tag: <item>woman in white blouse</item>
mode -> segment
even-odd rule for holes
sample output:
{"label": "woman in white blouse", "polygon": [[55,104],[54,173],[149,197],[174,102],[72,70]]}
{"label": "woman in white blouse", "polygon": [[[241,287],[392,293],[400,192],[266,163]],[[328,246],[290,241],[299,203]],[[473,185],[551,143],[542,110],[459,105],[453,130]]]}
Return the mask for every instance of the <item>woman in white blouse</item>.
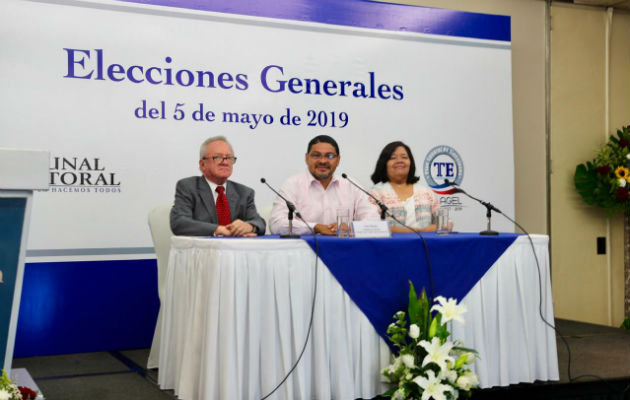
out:
{"label": "woman in white blouse", "polygon": [[[436,227],[431,218],[440,207],[439,201],[430,189],[419,182],[419,178],[415,174],[416,167],[414,159],[409,147],[401,141],[395,141],[385,146],[378,159],[371,178],[375,185],[369,192],[386,205],[395,217],[409,227],[416,231],[435,231]],[[386,217],[392,221],[392,232],[410,232],[411,230],[394,221],[390,216]]]}

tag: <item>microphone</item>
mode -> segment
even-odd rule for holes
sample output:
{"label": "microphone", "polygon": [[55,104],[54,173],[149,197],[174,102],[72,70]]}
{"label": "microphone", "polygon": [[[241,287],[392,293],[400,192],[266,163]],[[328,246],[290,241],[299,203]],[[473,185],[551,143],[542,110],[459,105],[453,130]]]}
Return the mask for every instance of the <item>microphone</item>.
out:
{"label": "microphone", "polygon": [[374,200],[381,210],[381,220],[385,220],[387,213],[389,213],[389,209],[383,203],[370,193],[364,189],[348,177],[346,173],[342,173],[341,176],[345,179],[349,181],[350,183],[361,191],[366,194]]}
{"label": "microphone", "polygon": [[[487,211],[486,213],[487,221],[487,228],[485,231],[481,231],[479,235],[498,235],[499,233],[491,229],[491,212],[494,211],[500,214],[505,215],[505,214],[489,202],[486,202],[471,195],[464,190],[460,188],[461,187],[455,187],[457,193],[461,193],[485,206]],[[453,186],[457,186],[457,183],[451,182],[447,179],[445,179],[444,182]]]}
{"label": "microphone", "polygon": [[292,231],[292,225],[294,212],[299,219],[303,220],[302,216],[296,209],[295,205],[283,196],[270,185],[269,185],[264,177],[261,177],[260,182],[264,184],[273,192],[279,197],[284,200],[288,209],[289,230],[288,234],[280,235],[281,238],[300,238],[300,235],[294,234]]}
{"label": "microphone", "polygon": [[284,200],[289,210],[293,212],[300,218],[301,218],[301,214],[297,211],[295,205],[284,197],[271,186],[268,184],[265,178],[261,178],[260,181],[264,184],[271,190],[279,197],[283,200]]}
{"label": "microphone", "polygon": [[462,193],[474,200],[477,201],[483,205],[490,208],[492,210],[501,214],[503,214],[500,210],[490,203],[477,198],[471,195],[464,190],[460,187],[454,182],[450,182],[447,178],[444,181],[445,184],[455,186],[454,188],[456,193]]}

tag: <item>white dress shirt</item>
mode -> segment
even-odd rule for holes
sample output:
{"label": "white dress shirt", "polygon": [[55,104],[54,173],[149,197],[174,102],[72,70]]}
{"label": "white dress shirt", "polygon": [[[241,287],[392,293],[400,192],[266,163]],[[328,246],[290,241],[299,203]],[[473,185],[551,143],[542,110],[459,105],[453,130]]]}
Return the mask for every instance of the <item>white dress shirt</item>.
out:
{"label": "white dress shirt", "polygon": [[[336,222],[337,209],[344,208],[349,210],[351,220],[379,220],[379,212],[377,206],[369,202],[366,194],[350,184],[347,180],[334,175],[326,190],[323,186],[308,170],[303,173],[289,178],[282,186],[280,193],[293,203],[304,219],[312,229],[317,224],[330,224]],[[288,209],[284,201],[278,197],[274,200],[270,221],[270,231],[275,234],[283,234],[288,232]],[[311,234],[310,229],[294,215],[293,226],[293,232],[299,234]]]}

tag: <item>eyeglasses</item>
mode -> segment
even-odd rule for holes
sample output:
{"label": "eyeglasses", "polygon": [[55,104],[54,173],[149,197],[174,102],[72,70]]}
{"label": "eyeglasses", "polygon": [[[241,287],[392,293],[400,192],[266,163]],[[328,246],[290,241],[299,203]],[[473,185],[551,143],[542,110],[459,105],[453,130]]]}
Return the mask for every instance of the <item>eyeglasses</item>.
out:
{"label": "eyeglasses", "polygon": [[319,153],[315,152],[317,153],[310,153],[309,156],[312,159],[316,160],[320,159],[325,158],[329,160],[332,160],[338,157],[338,155],[333,153],[327,153],[323,154]]}
{"label": "eyeglasses", "polygon": [[201,159],[206,160],[210,159],[216,164],[218,164],[222,162],[225,162],[231,165],[235,163],[237,159],[236,157],[232,156],[226,156],[214,155],[216,156],[208,157],[204,157]]}

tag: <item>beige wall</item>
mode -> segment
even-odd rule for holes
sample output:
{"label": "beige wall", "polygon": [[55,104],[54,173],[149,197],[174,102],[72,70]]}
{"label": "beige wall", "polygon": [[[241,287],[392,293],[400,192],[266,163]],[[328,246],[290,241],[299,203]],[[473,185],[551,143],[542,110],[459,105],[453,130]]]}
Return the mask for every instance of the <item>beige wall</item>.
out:
{"label": "beige wall", "polygon": [[[552,20],[551,47],[551,151],[552,167],[551,178],[551,211],[553,291],[556,316],[571,319],[603,324],[619,325],[623,319],[623,224],[620,217],[608,221],[603,210],[585,204],[575,190],[572,180],[576,165],[593,158],[596,150],[606,142],[608,135],[621,126],[629,123],[630,103],[630,23],[627,13],[613,12],[610,48],[610,68],[606,63],[606,13],[605,9],[554,3],[551,10]],[[597,236],[606,237],[610,244],[610,255],[596,255],[596,240]],[[606,69],[610,70],[610,107],[606,108]]]}

